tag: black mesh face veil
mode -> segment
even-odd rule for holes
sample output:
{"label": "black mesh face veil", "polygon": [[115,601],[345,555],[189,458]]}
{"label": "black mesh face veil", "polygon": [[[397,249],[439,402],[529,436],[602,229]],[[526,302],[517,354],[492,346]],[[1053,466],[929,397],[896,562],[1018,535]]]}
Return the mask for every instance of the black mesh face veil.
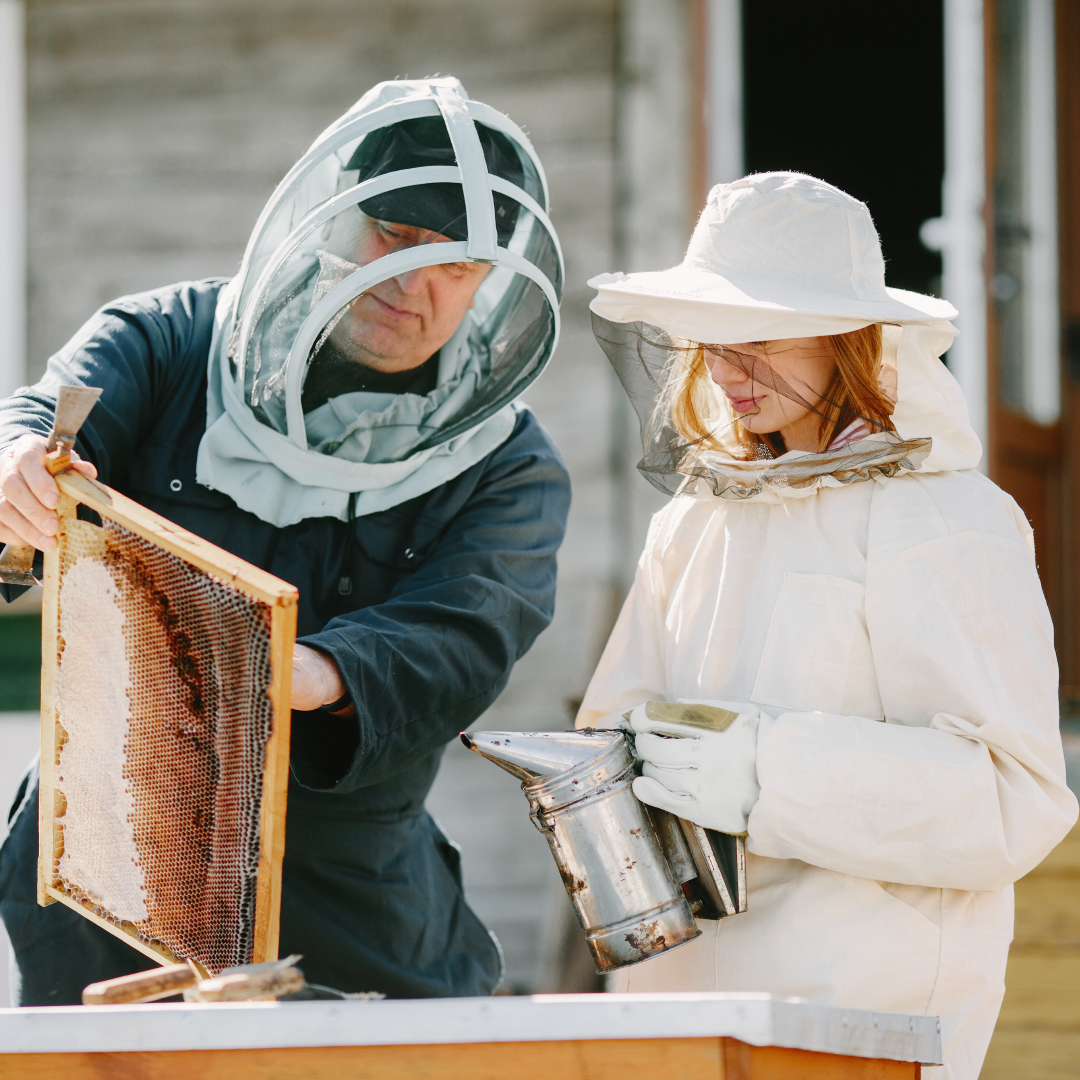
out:
{"label": "black mesh face veil", "polygon": [[[674,421],[677,399],[684,390],[692,364],[701,360],[697,346],[644,322],[612,322],[593,313],[593,333],[615,370],[638,416],[644,453],[637,468],[655,488],[669,495],[698,492],[702,480],[713,494],[732,499],[750,498],[769,486],[805,486],[823,475],[837,476],[842,482],[868,478],[871,471],[893,472],[916,466],[929,450],[929,439],[906,441],[855,413],[839,409],[839,426],[863,420],[867,427],[857,440],[838,448],[776,461],[768,445],[749,446],[739,442],[734,425],[735,417],[721,390],[707,378],[696,383],[695,409],[707,433],[704,437],[691,435]],[[755,383],[820,416],[832,402],[818,399],[808,387],[794,386],[771,367],[764,355],[716,345],[727,363],[743,371]]]}
{"label": "black mesh face veil", "polygon": [[[323,135],[277,188],[249,243],[222,334],[228,361],[222,392],[224,407],[264,450],[277,456],[278,435],[298,449],[367,465],[393,464],[469,433],[519,395],[541,373],[557,343],[564,263],[550,219],[543,171],[526,137],[505,116],[469,99],[455,79],[424,82],[381,84]],[[432,368],[430,382],[400,394],[369,388],[364,373],[412,370],[423,363]],[[303,396],[313,365],[323,364],[321,394]],[[251,419],[273,436],[251,428]]]}

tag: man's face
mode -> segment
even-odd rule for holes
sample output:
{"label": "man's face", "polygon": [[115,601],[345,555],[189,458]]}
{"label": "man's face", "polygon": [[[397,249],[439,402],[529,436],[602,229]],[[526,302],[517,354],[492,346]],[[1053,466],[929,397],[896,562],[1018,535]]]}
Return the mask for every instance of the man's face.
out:
{"label": "man's face", "polygon": [[[380,282],[353,301],[329,338],[345,355],[383,373],[414,369],[432,356],[448,341],[473,303],[478,287],[490,271],[491,265],[465,262],[427,266]],[[422,244],[450,242],[446,236],[413,226],[370,220],[358,245],[357,260],[362,266],[392,252]]]}

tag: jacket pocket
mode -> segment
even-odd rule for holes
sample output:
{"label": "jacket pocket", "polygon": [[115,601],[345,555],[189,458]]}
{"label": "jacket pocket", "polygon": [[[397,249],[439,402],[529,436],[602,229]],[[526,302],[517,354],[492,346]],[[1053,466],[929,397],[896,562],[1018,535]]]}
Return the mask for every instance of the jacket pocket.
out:
{"label": "jacket pocket", "polygon": [[875,718],[884,717],[864,611],[864,586],[832,575],[790,573],[786,575],[773,611],[766,642],[751,698],[753,702],[794,711],[818,711]]}
{"label": "jacket pocket", "polygon": [[[869,982],[880,981],[882,972],[888,972],[890,1001],[889,1009],[918,1015],[926,1012],[935,990],[941,958],[941,929],[925,915],[872,880],[858,878],[836,872],[830,872],[858,900],[865,916],[850,915],[844,930],[853,952],[861,952],[863,962],[857,974],[853,969],[849,974],[853,985],[858,983],[860,976],[869,976]],[[870,986],[864,986],[859,993],[849,997],[848,1002],[873,999],[861,996],[870,991]],[[940,902],[940,891],[926,890],[931,895]],[[872,957],[872,962],[865,966],[865,960]]]}

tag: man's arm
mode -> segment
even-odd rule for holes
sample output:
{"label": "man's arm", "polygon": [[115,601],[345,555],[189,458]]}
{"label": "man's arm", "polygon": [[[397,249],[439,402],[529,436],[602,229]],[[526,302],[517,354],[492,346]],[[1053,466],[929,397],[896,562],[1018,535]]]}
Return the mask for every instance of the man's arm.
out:
{"label": "man's arm", "polygon": [[[351,761],[342,760],[331,770],[318,748],[320,716],[304,717],[294,745],[293,766],[299,780],[307,786],[345,792],[380,781],[440,747],[479,716],[503,689],[514,664],[551,620],[554,607],[557,550],[562,541],[570,498],[569,477],[551,442],[528,412],[521,414],[511,439],[475,468],[481,475],[471,495],[457,513],[419,570],[400,581],[387,601],[331,621],[323,631],[301,640],[332,658],[356,707],[357,747]],[[305,762],[304,746],[311,748],[312,758]]]}
{"label": "man's arm", "polygon": [[[193,366],[201,374],[205,369],[218,293],[224,281],[188,282],[120,299],[100,309],[49,362],[41,382],[0,402],[0,543],[29,543],[43,551],[55,545],[57,488],[42,464],[45,439],[51,428],[59,385],[101,386],[104,393],[80,431],[75,454],[87,460],[86,474],[98,472],[106,483],[120,483],[134,454],[165,408],[175,407],[180,389],[190,386]],[[0,595],[10,598],[24,590],[0,586]]]}
{"label": "man's arm", "polygon": [[50,358],[45,375],[35,386],[21,389],[0,404],[0,452],[28,432],[46,437],[51,429],[58,387],[65,384],[99,386],[104,392],[80,431],[76,447],[81,457],[95,464],[103,482],[116,485],[122,481],[128,462],[166,408],[174,407],[178,391],[189,382],[192,365],[205,372],[218,294],[225,283],[221,279],[180,284],[116,300],[96,312],[60,351]]}

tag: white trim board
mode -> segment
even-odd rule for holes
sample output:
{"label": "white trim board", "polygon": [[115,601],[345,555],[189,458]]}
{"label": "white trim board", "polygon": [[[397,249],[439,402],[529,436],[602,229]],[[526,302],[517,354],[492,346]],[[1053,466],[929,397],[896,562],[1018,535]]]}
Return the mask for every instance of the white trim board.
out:
{"label": "white trim board", "polygon": [[0,1009],[0,1055],[19,1053],[132,1052],[339,1046],[413,1045],[580,1040],[732,1037],[753,1045],[771,1045],[850,1056],[941,1064],[941,1047],[939,1018],[836,1008],[763,994],[675,993],[671,994],[596,994],[362,1002],[346,1001],[271,1002]]}

